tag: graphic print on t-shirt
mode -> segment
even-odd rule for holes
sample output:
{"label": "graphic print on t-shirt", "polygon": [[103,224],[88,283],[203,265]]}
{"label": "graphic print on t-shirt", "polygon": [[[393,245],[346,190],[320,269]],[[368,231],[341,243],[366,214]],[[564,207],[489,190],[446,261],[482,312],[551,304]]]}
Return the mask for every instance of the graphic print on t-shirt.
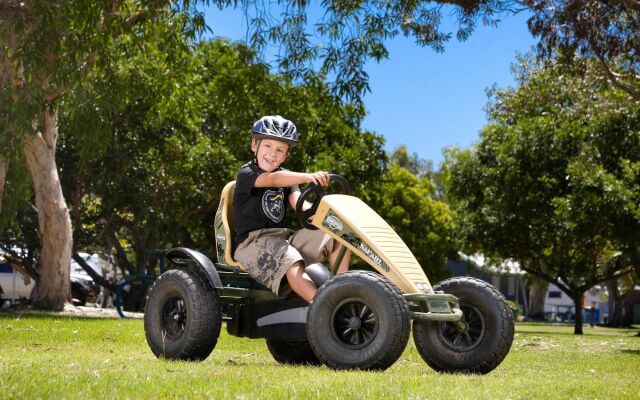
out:
{"label": "graphic print on t-shirt", "polygon": [[279,223],[283,219],[284,215],[284,193],[282,188],[275,190],[266,190],[263,195],[262,200],[263,211],[267,217],[275,223]]}

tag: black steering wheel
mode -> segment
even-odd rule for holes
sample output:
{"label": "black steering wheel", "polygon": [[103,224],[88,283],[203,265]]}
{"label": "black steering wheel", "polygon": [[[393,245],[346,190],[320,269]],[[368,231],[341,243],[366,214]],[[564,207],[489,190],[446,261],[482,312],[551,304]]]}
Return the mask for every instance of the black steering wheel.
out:
{"label": "black steering wheel", "polygon": [[[321,198],[325,196],[327,193],[323,187],[314,183],[310,183],[302,192],[296,204],[295,210],[303,227],[312,230],[316,230],[319,229],[307,221],[316,213],[316,212],[320,203]],[[344,194],[351,195],[351,187],[347,180],[342,176],[330,173],[329,182],[337,182],[342,186]],[[303,210],[304,203],[311,193],[315,193],[317,196],[309,209]]]}

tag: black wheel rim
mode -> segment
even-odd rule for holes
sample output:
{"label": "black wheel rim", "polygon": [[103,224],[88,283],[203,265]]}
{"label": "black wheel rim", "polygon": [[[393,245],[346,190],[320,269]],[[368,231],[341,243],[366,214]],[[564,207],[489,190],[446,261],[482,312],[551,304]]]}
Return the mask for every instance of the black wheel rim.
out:
{"label": "black wheel rim", "polygon": [[345,300],[338,304],[333,313],[331,330],[334,338],[340,343],[351,349],[360,349],[369,345],[375,338],[378,332],[379,324],[379,318],[373,307],[361,299],[350,298]]}
{"label": "black wheel rim", "polygon": [[184,301],[178,297],[173,297],[166,302],[163,309],[162,318],[163,335],[166,335],[166,339],[175,340],[179,338],[185,330],[187,315]]}
{"label": "black wheel rim", "polygon": [[483,315],[476,307],[462,303],[459,308],[463,311],[463,316],[461,320],[462,326],[449,322],[442,322],[438,323],[438,336],[445,345],[451,349],[458,352],[465,352],[473,349],[481,343],[485,333],[485,321]]}

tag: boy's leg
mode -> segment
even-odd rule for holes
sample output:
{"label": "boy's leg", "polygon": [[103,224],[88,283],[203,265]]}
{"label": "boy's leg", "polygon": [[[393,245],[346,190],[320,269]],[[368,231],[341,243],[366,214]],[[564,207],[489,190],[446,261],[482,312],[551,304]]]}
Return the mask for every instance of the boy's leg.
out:
{"label": "boy's leg", "polygon": [[[351,251],[347,249],[344,256],[337,271],[337,275],[348,271]],[[333,242],[333,249],[329,257],[329,261],[331,266],[333,266],[337,258],[339,253],[343,246],[342,244],[335,240]]]}
{"label": "boy's leg", "polygon": [[[288,276],[287,271],[298,264],[303,265],[303,258],[296,249],[289,245],[287,238],[292,234],[286,229],[274,228],[251,232],[246,240],[238,246],[234,254],[234,258],[241,263],[248,274],[258,282],[269,288],[277,295],[281,294],[280,285],[284,276]],[[302,286],[298,285],[304,291],[304,282],[301,282]],[[292,290],[297,282],[290,284]],[[290,281],[295,280],[295,273]]]}
{"label": "boy's leg", "polygon": [[296,262],[292,267],[287,270],[286,275],[289,284],[295,293],[309,303],[314,299],[317,289],[314,284],[304,272],[304,266],[302,262]]}
{"label": "boy's leg", "polygon": [[[311,264],[328,260],[330,264],[329,267],[332,267],[337,258],[342,245],[328,235],[319,230],[302,229],[294,233],[290,240],[292,246],[299,250],[307,264]],[[343,273],[347,271],[349,266],[349,261],[351,251],[347,250],[342,260],[337,273]]]}

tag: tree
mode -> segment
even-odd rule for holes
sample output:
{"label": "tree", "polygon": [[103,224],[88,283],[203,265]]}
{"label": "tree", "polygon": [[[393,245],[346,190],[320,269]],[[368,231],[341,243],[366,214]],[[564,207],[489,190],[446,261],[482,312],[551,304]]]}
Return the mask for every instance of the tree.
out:
{"label": "tree", "polygon": [[640,53],[637,46],[640,41],[640,3],[636,0],[619,0],[615,1],[595,0],[527,0],[522,2],[529,7],[533,14],[528,23],[531,33],[540,38],[538,45],[539,53],[546,58],[554,58],[558,51],[568,56],[565,61],[573,62],[575,56],[597,60],[598,71],[615,87],[629,93],[636,101],[640,101]]}
{"label": "tree", "polygon": [[544,308],[549,283],[547,280],[541,279],[535,276],[528,276],[530,305],[528,317],[535,320],[543,320],[545,315]]}
{"label": "tree", "polygon": [[[71,252],[71,223],[66,202],[62,192],[55,156],[58,134],[58,115],[59,105],[70,88],[87,77],[104,49],[124,32],[134,31],[146,22],[160,15],[178,13],[168,7],[169,1],[141,2],[111,0],[103,2],[69,1],[5,1],[0,4],[0,34],[3,50],[0,54],[0,94],[2,118],[0,129],[4,142],[22,148],[33,186],[39,222],[38,227],[41,244],[41,253],[38,270],[39,276],[33,298],[35,307],[59,310],[70,296],[69,263]],[[191,26],[198,28],[202,22],[201,18],[193,18]],[[0,183],[4,185],[4,175]]]}
{"label": "tree", "polygon": [[480,141],[474,149],[450,153],[449,166],[451,173],[449,195],[453,197],[464,234],[470,246],[496,258],[517,260],[528,273],[556,284],[573,299],[576,309],[575,333],[582,333],[581,317],[583,293],[596,284],[628,274],[638,262],[637,254],[640,243],[640,130],[640,107],[626,93],[609,87],[590,63],[585,63],[586,76],[555,62],[535,65],[522,58],[516,76],[519,86],[514,89],[498,91],[489,107],[489,114],[492,123],[483,129]]}
{"label": "tree", "polygon": [[425,176],[433,173],[433,161],[421,159],[415,152],[410,155],[406,145],[398,145],[391,154],[391,162],[407,170],[417,176]]}

